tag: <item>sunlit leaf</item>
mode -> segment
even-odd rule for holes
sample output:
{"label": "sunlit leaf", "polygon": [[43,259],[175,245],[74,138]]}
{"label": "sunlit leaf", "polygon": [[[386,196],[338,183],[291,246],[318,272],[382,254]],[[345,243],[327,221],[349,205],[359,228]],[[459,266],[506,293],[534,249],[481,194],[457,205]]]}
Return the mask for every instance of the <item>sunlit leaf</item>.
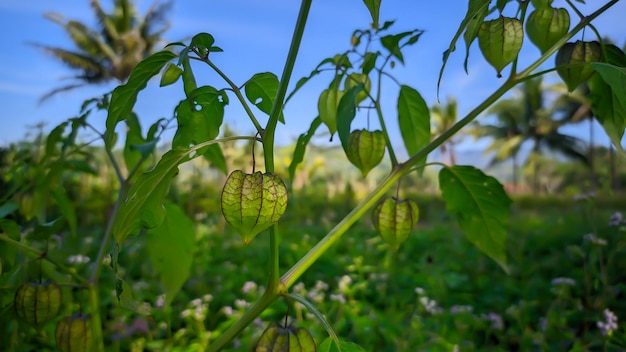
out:
{"label": "sunlit leaf", "polygon": [[[246,84],[244,88],[247,99],[263,112],[269,115],[271,111],[278,87],[279,83],[277,76],[269,72],[255,74]],[[278,120],[284,123],[284,117],[281,111],[281,113]]]}
{"label": "sunlit leaf", "polygon": [[446,204],[447,211],[456,218],[461,229],[469,240],[482,251],[498,263],[504,270],[508,272],[506,261],[506,241],[511,201],[505,192],[502,186],[495,178],[485,175],[480,169],[470,166],[443,167],[439,173],[439,183],[443,198]]}
{"label": "sunlit leaf", "polygon": [[295,147],[291,162],[289,166],[289,172],[290,180],[293,181],[296,169],[300,163],[304,160],[304,155],[308,144],[317,129],[321,124],[321,120],[318,115],[312,122],[307,132],[299,136]]}
{"label": "sunlit leaf", "polygon": [[[397,105],[398,113],[398,120],[402,137],[409,156],[414,155],[430,142],[430,135],[431,131],[430,120],[430,111],[425,101],[417,90],[406,85],[402,85],[400,91]],[[425,162],[426,158],[419,162],[421,163]]]}
{"label": "sunlit leaf", "polygon": [[177,55],[169,51],[162,51],[154,54],[140,62],[133,70],[129,78],[127,83],[118,87],[113,91],[106,121],[106,129],[104,141],[107,148],[112,149],[115,136],[115,128],[119,122],[126,118],[131,111],[136,101],[139,92],[144,89],[151,78],[160,72],[164,65],[171,60]]}
{"label": "sunlit leaf", "polygon": [[157,227],[147,231],[146,238],[146,247],[148,251],[152,265],[156,272],[159,276],[161,285],[165,294],[165,306],[169,306],[175,296],[189,276],[190,271],[193,258],[195,239],[195,233],[193,223],[184,213],[180,207],[175,204],[167,201],[164,205],[167,214],[163,222]]}

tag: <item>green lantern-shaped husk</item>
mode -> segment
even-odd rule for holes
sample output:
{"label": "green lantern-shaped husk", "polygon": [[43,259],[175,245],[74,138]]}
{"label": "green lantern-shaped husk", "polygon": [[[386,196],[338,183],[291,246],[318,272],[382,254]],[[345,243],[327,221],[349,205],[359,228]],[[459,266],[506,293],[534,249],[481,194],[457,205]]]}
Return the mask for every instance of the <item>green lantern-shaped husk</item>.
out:
{"label": "green lantern-shaped husk", "polygon": [[[574,43],[567,43],[562,46],[557,53],[555,61],[558,74],[566,84],[570,92],[577,88],[580,84],[589,79],[595,73],[590,63],[600,61],[602,56],[602,51],[600,43],[596,41],[587,42],[577,41]],[[563,66],[565,65],[573,65],[571,66]]]}
{"label": "green lantern-shaped husk", "polygon": [[373,224],[383,240],[396,252],[399,247],[408,237],[418,222],[419,214],[419,209],[415,201],[409,199],[399,200],[394,197],[385,200],[377,205],[373,211]]}
{"label": "green lantern-shaped husk", "polygon": [[523,29],[522,24],[518,19],[500,16],[499,18],[492,20],[483,22],[479,28],[478,37],[479,46],[482,53],[485,58],[496,70],[499,78],[501,75],[501,71],[516,58],[522,46],[523,40]]}
{"label": "green lantern-shaped husk", "polygon": [[58,322],[55,332],[55,339],[57,344],[57,348],[62,352],[86,352],[94,350],[91,327],[91,321],[89,315],[78,315],[64,318]]}
{"label": "green lantern-shaped husk", "polygon": [[318,110],[319,116],[322,122],[327,126],[332,138],[332,136],[337,132],[337,126],[336,122],[339,103],[344,94],[344,91],[334,88],[326,89],[320,94],[318,101]]}
{"label": "green lantern-shaped husk", "polygon": [[529,16],[526,22],[526,33],[531,42],[537,46],[543,54],[568,32],[570,25],[570,18],[566,9],[562,8],[543,7],[535,10]]}
{"label": "green lantern-shaped husk", "polygon": [[346,154],[350,162],[359,169],[365,178],[369,172],[382,161],[385,151],[385,139],[382,131],[378,130],[372,132],[365,130],[356,130],[350,133],[348,141],[348,146]]}
{"label": "green lantern-shaped husk", "polygon": [[277,324],[273,324],[265,330],[259,339],[255,348],[255,352],[315,352],[317,348],[314,340],[310,334],[306,329],[291,326],[283,327]]}
{"label": "green lantern-shaped husk", "polygon": [[38,283],[31,282],[20,285],[14,297],[14,306],[18,317],[25,322],[37,328],[39,328],[56,318],[60,311],[62,300],[62,295],[60,287],[56,283],[52,282]]}
{"label": "green lantern-shaped husk", "polygon": [[247,174],[240,170],[235,170],[229,176],[226,181],[222,192],[221,201],[222,212],[227,222],[240,233],[244,245],[248,244],[258,233],[277,223],[286,210],[288,199],[287,189],[281,178],[277,174],[256,172],[251,174]]}

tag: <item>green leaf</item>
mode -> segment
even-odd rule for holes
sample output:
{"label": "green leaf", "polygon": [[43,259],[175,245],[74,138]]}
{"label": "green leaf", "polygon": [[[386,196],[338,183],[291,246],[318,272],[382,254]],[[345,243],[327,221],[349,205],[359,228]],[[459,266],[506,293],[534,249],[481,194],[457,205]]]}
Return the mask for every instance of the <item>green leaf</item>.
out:
{"label": "green leaf", "polygon": [[511,201],[505,192],[502,186],[495,178],[486,175],[480,170],[471,166],[443,167],[439,173],[439,183],[443,198],[446,204],[447,211],[456,218],[460,227],[468,239],[482,251],[494,260],[508,273],[506,261],[506,241]]}
{"label": "green leaf", "polygon": [[[589,96],[593,113],[596,119],[598,120],[613,143],[618,150],[623,151],[621,143],[626,126],[626,109],[623,104],[624,97],[618,97],[617,94],[610,85],[606,83],[601,75],[597,74],[592,76],[588,81],[590,92]],[[618,84],[618,91],[621,89]]]}
{"label": "green leaf", "polygon": [[145,302],[141,302],[135,299],[131,288],[126,281],[116,276],[115,284],[116,282],[116,293],[120,306],[121,306],[139,314],[145,316],[151,316],[151,307],[149,303]]}
{"label": "green leaf", "polygon": [[380,55],[380,52],[367,52],[364,57],[363,61],[360,67],[361,67],[362,71],[364,74],[368,74],[375,68],[376,62],[376,61]]}
{"label": "green leaf", "polygon": [[153,267],[159,276],[161,285],[165,294],[165,307],[169,306],[175,296],[189,276],[193,258],[193,254],[195,247],[195,233],[193,223],[184,213],[180,207],[175,204],[167,201],[164,206],[167,214],[163,222],[157,227],[148,231],[146,235],[146,247],[149,253],[150,259]]}
{"label": "green leaf", "polygon": [[190,150],[188,149],[182,149],[178,150],[171,150],[162,156],[161,160],[158,163],[151,171],[140,174],[127,193],[126,199],[121,204],[117,215],[112,225],[112,233],[117,243],[121,246],[129,236],[137,234],[142,227],[147,228],[153,228],[160,225],[165,215],[165,211],[163,207],[163,199],[168,191],[170,182],[177,173],[179,164],[186,160]]}
{"label": "green leaf", "polygon": [[327,337],[319,346],[317,350],[319,352],[366,352],[363,348],[356,344],[340,339],[340,344],[339,348],[331,337]]}
{"label": "green leaf", "polygon": [[226,174],[228,173],[227,163],[225,157],[219,144],[212,144],[206,147],[206,151],[203,153],[203,157],[208,161],[216,168]]}
{"label": "green leaf", "polygon": [[[398,121],[402,137],[409,156],[414,155],[430,142],[430,134],[431,130],[430,123],[430,111],[425,101],[417,90],[402,84],[400,91],[398,102]],[[420,163],[427,161],[425,157]]]}
{"label": "green leaf", "polygon": [[[16,222],[12,220],[4,219],[0,218],[0,236],[6,236],[14,240],[19,242],[21,237],[20,232],[20,228]],[[16,247],[3,243],[0,247],[0,258],[6,263],[10,264],[11,266],[15,265],[18,251]],[[12,203],[8,203],[4,205],[11,204]]]}
{"label": "green leaf", "polygon": [[[181,101],[176,109],[176,118],[178,123],[178,127],[172,142],[172,148],[176,148],[180,147],[184,148],[210,140],[212,140],[218,136],[220,127],[223,121],[224,115],[224,107],[228,102],[227,97],[224,92],[209,86],[203,86],[190,92],[188,99]],[[200,151],[199,154],[205,153]]]}
{"label": "green leaf", "polygon": [[591,63],[591,65],[595,71],[599,73],[603,80],[610,86],[613,93],[616,97],[623,110],[626,110],[626,68],[612,65],[604,63]]}
{"label": "green leaf", "polygon": [[471,45],[478,35],[480,27],[484,19],[489,12],[489,6],[482,6],[482,0],[470,0],[469,4],[469,8],[471,9],[478,6],[478,12],[471,18],[467,22],[465,31],[463,36],[465,43],[466,50],[466,54],[464,62],[464,68],[466,73],[469,73],[467,68]]}
{"label": "green leaf", "polygon": [[351,130],[351,123],[356,114],[356,97],[359,92],[364,89],[364,84],[360,84],[351,88],[344,93],[339,103],[337,113],[337,130],[343,149],[347,154],[349,143],[349,137]]}
{"label": "green leaf", "polygon": [[[279,82],[277,76],[269,72],[255,74],[246,84],[244,88],[247,99],[263,112],[269,115],[271,111],[278,88]],[[281,111],[281,113],[278,120],[284,123],[284,117]]]}
{"label": "green leaf", "polygon": [[320,69],[323,66],[330,63],[334,65],[334,63],[333,58],[327,58],[323,60],[322,60],[314,70],[307,76],[301,78],[297,81],[294,89],[290,92],[285,101],[285,106],[287,103],[299,89],[311,79],[315,76],[322,72]]}
{"label": "green leaf", "polygon": [[379,28],[379,17],[381,1],[383,0],[363,0],[364,5],[365,4],[369,11],[372,18],[372,26],[375,30]]}
{"label": "green leaf", "polygon": [[[452,39],[448,49],[443,52],[443,63],[441,67],[437,84],[437,94],[438,96],[441,81],[446,64],[451,53],[456,50],[456,43],[464,30],[469,29],[470,31],[466,38],[466,46],[469,46],[476,37],[478,32],[475,26],[480,26],[484,17],[483,13],[488,10],[490,0],[470,0],[469,3],[467,12],[457,31]],[[470,22],[475,18],[480,18],[482,15],[482,19],[477,23],[473,22],[470,26]],[[468,43],[467,41],[468,39],[472,40]],[[472,33],[476,31],[475,35]]]}
{"label": "green leaf", "polygon": [[175,64],[171,63],[169,63],[163,73],[161,79],[160,83],[160,87],[162,87],[170,85],[175,83],[179,79],[183,72],[183,70]]}
{"label": "green leaf", "polygon": [[125,120],[126,126],[126,138],[123,155],[127,170],[133,170],[142,157],[141,153],[132,146],[136,145],[140,145],[146,142],[142,136],[141,126],[138,118],[136,114],[132,112],[130,112]]}
{"label": "green leaf", "polygon": [[12,214],[14,212],[18,209],[18,207],[17,203],[13,202],[9,202],[2,204],[0,207],[0,219],[4,218],[8,215]]}
{"label": "green leaf", "polygon": [[197,84],[191,66],[189,56],[184,56],[186,57],[181,57],[181,63],[183,67],[183,71],[182,76],[184,92],[187,97],[197,88]]}
{"label": "green leaf", "polygon": [[293,183],[293,180],[297,166],[304,160],[304,156],[306,149],[309,142],[322,122],[318,115],[312,122],[307,132],[299,136],[295,147],[291,162],[289,166],[289,173],[290,179]]}
{"label": "green leaf", "polygon": [[144,89],[151,78],[160,72],[164,65],[171,60],[177,55],[169,51],[161,51],[150,56],[139,63],[133,70],[127,83],[114,89],[111,98],[111,102],[106,121],[106,129],[104,141],[107,148],[112,149],[115,136],[115,128],[118,123],[126,118],[129,113],[131,112],[140,91]]}
{"label": "green leaf", "polygon": [[59,151],[56,145],[61,142],[65,128],[69,122],[64,122],[54,128],[48,135],[46,139],[46,146],[45,153],[46,157],[54,156],[59,154]]}
{"label": "green leaf", "polygon": [[64,189],[58,188],[51,188],[51,194],[57,204],[58,209],[68,223],[71,232],[74,236],[76,234],[77,222],[77,218],[76,214],[75,209],[72,202],[65,193]]}
{"label": "green leaf", "polygon": [[213,35],[206,33],[199,33],[192,38],[190,45],[191,48],[195,48],[198,52],[201,57],[206,57],[211,50],[215,41]]}
{"label": "green leaf", "polygon": [[385,48],[403,64],[404,64],[404,60],[401,48],[406,45],[415,43],[421,34],[421,32],[414,36],[410,38],[408,42],[403,45],[400,45],[400,41],[404,38],[413,34],[416,31],[411,31],[409,32],[405,32],[395,35],[389,35],[381,37],[380,41],[383,47]]}
{"label": "green leaf", "polygon": [[36,225],[35,228],[30,236],[32,236],[31,239],[44,239],[46,240],[50,238],[50,236],[57,234],[63,229],[64,222],[62,217],[60,217],[46,223]]}

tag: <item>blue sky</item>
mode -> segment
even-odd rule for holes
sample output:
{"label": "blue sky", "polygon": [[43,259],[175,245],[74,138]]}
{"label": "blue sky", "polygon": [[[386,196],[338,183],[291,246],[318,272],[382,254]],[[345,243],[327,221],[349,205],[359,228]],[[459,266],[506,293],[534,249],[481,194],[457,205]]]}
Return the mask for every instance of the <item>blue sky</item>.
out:
{"label": "blue sky", "polygon": [[[60,80],[73,72],[25,43],[36,42],[70,49],[71,45],[62,28],[42,18],[45,11],[54,11],[89,24],[95,23],[88,0],[27,0],[0,2],[0,31],[3,45],[0,51],[0,146],[22,139],[30,126],[45,121],[47,130],[68,118],[77,115],[82,101],[102,94],[114,88],[113,84],[91,87],[62,93],[38,106],[37,101],[45,93],[67,82]],[[225,52],[213,55],[213,61],[237,83],[241,84],[257,72],[272,72],[280,76],[300,2],[283,0],[234,0],[230,1],[176,1],[171,14],[171,29],[164,35],[168,42],[184,40],[199,32],[210,32]],[[400,82],[418,89],[430,106],[436,102],[436,85],[442,56],[466,11],[466,1],[386,1],[382,2],[380,21],[396,20],[395,31],[418,29],[426,30],[418,43],[405,51],[405,67],[396,66],[393,73]],[[371,20],[365,6],[358,0],[315,0],[313,4],[292,81],[308,74],[322,59],[347,50],[353,30],[367,28]],[[461,117],[489,95],[502,81],[484,60],[475,42],[470,56],[468,76],[463,70],[464,44],[459,41],[458,50],[452,55],[443,78],[440,97],[455,96],[459,103]],[[286,106],[287,125],[278,125],[277,142],[288,145],[308,128],[309,123],[317,114],[317,96],[332,77],[320,75]],[[158,80],[153,80],[140,96],[135,109],[145,128],[161,117],[171,117],[173,108],[184,96],[180,84],[164,88],[158,88]],[[595,22],[599,31],[615,40],[621,47],[626,39],[626,2],[620,2]],[[386,80],[383,99],[384,111],[394,140],[399,141],[399,132],[395,123],[398,86]],[[232,98],[224,121],[242,133],[252,132],[252,126]],[[225,86],[207,66],[195,65],[198,85]],[[527,39],[519,58],[522,65],[538,57],[539,52]],[[581,137],[587,137],[587,128],[582,124],[566,130]],[[92,115],[91,122],[100,129],[104,126],[105,115]],[[581,7],[588,14],[605,1],[588,1],[589,5]],[[153,1],[139,0],[137,4],[142,14]],[[365,118],[357,117],[354,127],[365,127]],[[482,147],[467,140],[460,148]],[[598,141],[606,141],[600,128],[596,128]],[[592,40],[592,31],[587,31],[585,39]],[[556,6],[565,6],[563,0],[555,0]],[[107,9],[109,4],[108,0],[100,0]]]}

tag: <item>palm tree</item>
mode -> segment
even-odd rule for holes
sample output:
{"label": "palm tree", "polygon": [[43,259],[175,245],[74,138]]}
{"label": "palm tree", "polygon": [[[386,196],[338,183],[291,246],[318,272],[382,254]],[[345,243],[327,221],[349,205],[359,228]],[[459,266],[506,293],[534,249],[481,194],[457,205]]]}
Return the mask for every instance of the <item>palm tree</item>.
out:
{"label": "palm tree", "polygon": [[105,83],[115,80],[119,83],[125,83],[133,68],[142,60],[154,52],[156,46],[160,43],[162,35],[169,27],[164,17],[171,7],[171,2],[160,4],[156,2],[151,6],[144,16],[140,17],[135,7],[130,0],[113,0],[113,9],[111,13],[106,13],[98,0],[91,0],[91,6],[98,21],[98,28],[91,28],[77,20],[69,20],[59,13],[51,12],[45,14],[45,18],[63,27],[75,45],[75,49],[65,49],[37,43],[31,43],[78,72],[72,78],[76,81],[72,83],[55,89],[43,96],[40,102],[62,91],[66,91],[87,85]]}
{"label": "palm tree", "polygon": [[517,96],[497,102],[488,112],[496,117],[499,123],[495,125],[477,125],[474,130],[474,135],[481,136],[488,136],[495,139],[488,149],[488,151],[497,151],[492,163],[501,161],[510,158],[514,159],[514,174],[518,173],[516,159],[522,146],[526,142],[532,142],[531,153],[526,162],[533,162],[533,190],[536,195],[539,191],[537,156],[545,149],[559,153],[571,158],[576,159],[588,164],[585,146],[581,139],[560,133],[559,128],[563,125],[563,121],[555,121],[552,117],[555,111],[555,105],[545,106],[544,89],[541,76],[537,78],[525,81],[517,91]]}
{"label": "palm tree", "polygon": [[[435,104],[431,109],[431,116],[433,124],[431,130],[431,134],[433,139],[438,137],[446,131],[456,123],[458,116],[458,110],[457,101],[453,98],[448,98],[446,104]],[[456,165],[456,155],[454,147],[457,142],[456,138],[450,138],[440,146],[445,161],[447,155],[449,165]]]}

